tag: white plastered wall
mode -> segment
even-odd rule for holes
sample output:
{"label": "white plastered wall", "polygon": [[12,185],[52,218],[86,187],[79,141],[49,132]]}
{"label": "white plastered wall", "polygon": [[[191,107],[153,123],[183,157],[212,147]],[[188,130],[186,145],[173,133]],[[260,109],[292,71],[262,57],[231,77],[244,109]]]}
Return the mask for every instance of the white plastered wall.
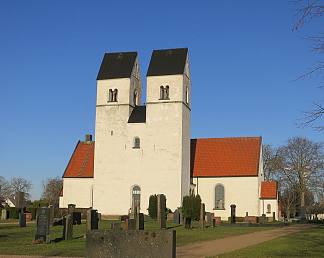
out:
{"label": "white plastered wall", "polygon": [[[206,178],[200,177],[202,178],[194,178],[193,184],[196,184],[196,191],[201,197],[202,201],[206,206],[206,211],[214,212],[215,216],[220,216],[223,220],[227,220],[230,215],[231,211],[230,207],[231,203],[236,205],[236,216],[240,217],[244,217],[247,211],[250,216],[259,216],[259,192],[258,177],[220,177]],[[222,184],[224,187],[224,194],[225,210],[215,210],[215,186],[218,184]]]}
{"label": "white plastered wall", "polygon": [[88,208],[92,206],[92,196],[93,178],[63,178],[63,197],[60,197],[60,201],[59,206],[61,208],[67,208],[69,203],[70,204],[75,204],[77,208]]}
{"label": "white plastered wall", "polygon": [[[275,217],[277,221],[279,217],[278,202],[278,200],[274,199],[261,199],[260,202],[260,213],[261,215],[264,214],[267,216],[265,217],[273,217],[273,212],[275,212]],[[271,207],[270,212],[268,212],[267,206],[269,203]]]}
{"label": "white plastered wall", "polygon": [[[131,187],[138,184],[141,188],[141,212],[147,213],[148,201],[151,194],[165,193],[167,200],[167,207],[173,210],[181,205],[182,196],[189,193],[190,175],[189,171],[190,161],[190,111],[187,104],[183,102],[184,95],[184,84],[183,75],[171,75],[169,76],[147,77],[147,100],[146,123],[127,123],[132,108],[128,94],[132,94],[132,89],[130,90],[132,83],[129,79],[119,79],[98,81],[97,86],[96,133],[94,180],[94,208],[98,209],[100,213],[115,215],[126,214],[131,206]],[[107,103],[107,92],[108,88],[118,88],[118,103]],[[170,93],[170,100],[160,100],[160,85],[169,85]],[[140,138],[141,149],[133,149],[134,136]]]}

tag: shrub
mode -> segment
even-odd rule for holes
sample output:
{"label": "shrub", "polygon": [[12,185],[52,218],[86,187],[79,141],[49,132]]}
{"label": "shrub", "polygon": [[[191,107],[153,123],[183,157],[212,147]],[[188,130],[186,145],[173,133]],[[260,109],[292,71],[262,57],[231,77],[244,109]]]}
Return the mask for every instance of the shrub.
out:
{"label": "shrub", "polygon": [[19,209],[18,209],[14,207],[9,207],[5,209],[7,210],[9,214],[8,217],[11,219],[19,219]]}
{"label": "shrub", "polygon": [[149,198],[149,206],[147,210],[148,210],[149,215],[152,219],[156,219],[157,217],[157,195],[155,194],[156,195],[151,195]]}
{"label": "shrub", "polygon": [[197,195],[192,194],[188,196],[184,196],[182,204],[182,208],[183,216],[185,217],[186,221],[186,228],[190,228],[191,226],[191,221],[194,220],[199,220],[200,216],[200,213],[201,199],[199,195]]}

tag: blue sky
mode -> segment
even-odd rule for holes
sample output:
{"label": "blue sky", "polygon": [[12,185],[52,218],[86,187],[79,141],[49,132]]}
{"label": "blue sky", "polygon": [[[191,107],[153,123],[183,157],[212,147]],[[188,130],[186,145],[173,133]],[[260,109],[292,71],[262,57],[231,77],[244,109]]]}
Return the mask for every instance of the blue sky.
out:
{"label": "blue sky", "polygon": [[323,134],[308,128],[298,128],[297,123],[303,111],[310,109],[313,101],[320,101],[323,93],[318,87],[318,79],[295,81],[297,77],[313,65],[320,56],[310,51],[310,43],[302,38],[320,30],[320,23],[315,21],[307,25],[299,32],[292,32],[294,17],[294,7],[290,1],[224,1],[38,1],[0,1],[0,85],[1,89],[0,114],[1,119],[0,174],[8,179],[14,176],[21,176],[33,181],[32,198],[40,198],[42,180],[47,178],[62,175],[76,143],[87,133],[94,133],[95,111],[96,77],[104,52],[138,51],[143,81],[145,87],[145,75],[152,49],[188,47],[190,56],[192,85],[192,137],[263,136],[264,142],[277,146],[285,143],[288,138],[294,136],[306,136],[315,141],[322,141]]}

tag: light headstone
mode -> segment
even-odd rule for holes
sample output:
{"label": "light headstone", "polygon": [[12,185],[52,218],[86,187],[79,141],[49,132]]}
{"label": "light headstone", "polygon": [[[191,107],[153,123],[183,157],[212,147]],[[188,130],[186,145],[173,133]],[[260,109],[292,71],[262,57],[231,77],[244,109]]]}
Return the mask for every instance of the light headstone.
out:
{"label": "light headstone", "polygon": [[50,209],[48,208],[39,208],[37,209],[36,224],[36,231],[35,240],[39,240],[43,241],[47,243],[50,242]]}
{"label": "light headstone", "polygon": [[164,194],[160,194],[158,195],[157,196],[157,217],[160,229],[165,229],[166,227],[166,219],[165,215],[166,205],[166,198]]}
{"label": "light headstone", "polygon": [[201,228],[203,228],[204,230],[205,226],[205,204],[203,203],[201,203],[200,212],[200,224]]}
{"label": "light headstone", "polygon": [[7,218],[7,210],[6,209],[2,209],[1,214],[1,220],[6,220]]}
{"label": "light headstone", "polygon": [[72,240],[73,236],[73,218],[71,214],[67,214],[63,219],[63,239],[66,240]]}

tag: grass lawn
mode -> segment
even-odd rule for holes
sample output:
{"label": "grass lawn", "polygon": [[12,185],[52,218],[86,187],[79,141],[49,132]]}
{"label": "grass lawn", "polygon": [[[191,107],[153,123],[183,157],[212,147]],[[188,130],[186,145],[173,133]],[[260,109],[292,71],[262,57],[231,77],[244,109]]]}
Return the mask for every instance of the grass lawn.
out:
{"label": "grass lawn", "polygon": [[294,257],[324,257],[324,226],[322,226],[282,237],[250,247],[239,250],[222,255],[216,256],[215,257],[227,258],[228,257]]}
{"label": "grass lawn", "polygon": [[[0,254],[19,254],[34,255],[57,256],[61,255],[66,256],[83,256],[85,248],[85,240],[84,236],[86,227],[85,223],[73,226],[73,233],[74,239],[69,241],[60,241],[49,244],[32,244],[36,230],[36,223],[28,224],[26,228],[20,228],[16,225],[12,224],[1,224],[0,226]],[[204,230],[197,228],[195,228],[188,230],[181,226],[177,226],[172,223],[168,223],[167,226],[176,230],[177,242],[177,246],[186,244],[192,242],[221,238],[229,236],[248,233],[267,229],[271,229],[271,227],[237,227],[219,226],[215,228],[210,227]],[[61,238],[62,236],[63,226],[56,226],[51,228],[51,239]],[[156,221],[149,220],[145,222],[145,229],[149,230],[158,228]],[[110,229],[110,221],[100,221],[100,229]]]}

